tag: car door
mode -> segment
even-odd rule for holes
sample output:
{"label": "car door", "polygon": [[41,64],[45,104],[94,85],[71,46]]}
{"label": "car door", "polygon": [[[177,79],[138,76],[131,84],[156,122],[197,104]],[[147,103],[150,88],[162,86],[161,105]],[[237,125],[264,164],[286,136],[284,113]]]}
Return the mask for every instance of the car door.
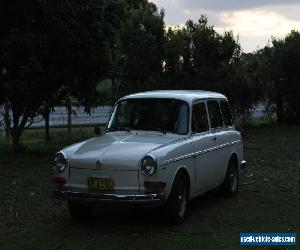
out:
{"label": "car door", "polygon": [[222,150],[224,151],[225,157],[227,157],[227,162],[225,162],[225,167],[227,171],[227,164],[232,153],[234,151],[233,148],[237,140],[237,135],[233,122],[233,120],[230,108],[227,100],[220,100],[219,102],[223,120],[224,124],[224,127],[222,135],[224,139],[225,143],[225,145]]}
{"label": "car door", "polygon": [[207,107],[210,121],[211,133],[213,137],[212,143],[211,154],[213,158],[214,180],[213,184],[218,185],[223,181],[227,167],[228,161],[227,145],[228,143],[228,133],[224,128],[224,124],[220,107],[218,100],[207,100]]}
{"label": "car door", "polygon": [[209,130],[209,123],[205,101],[199,101],[193,103],[192,110],[192,124],[191,122],[192,130],[192,135],[191,137],[194,150],[195,172],[196,193],[200,193],[208,190],[211,186],[213,181],[214,175],[214,162],[213,155],[208,150],[213,147],[214,142],[213,140],[214,136]]}

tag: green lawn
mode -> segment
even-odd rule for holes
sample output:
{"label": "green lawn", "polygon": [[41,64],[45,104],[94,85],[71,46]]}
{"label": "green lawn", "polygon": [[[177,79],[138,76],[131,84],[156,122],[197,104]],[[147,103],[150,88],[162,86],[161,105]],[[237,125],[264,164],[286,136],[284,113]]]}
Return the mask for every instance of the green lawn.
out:
{"label": "green lawn", "polygon": [[0,249],[142,249],[239,249],[239,232],[280,232],[297,231],[299,249],[300,223],[300,128],[270,125],[265,125],[247,130],[249,137],[245,144],[245,157],[249,166],[241,172],[240,184],[240,191],[236,198],[230,199],[220,197],[214,194],[207,194],[191,202],[186,221],[183,225],[172,227],[159,223],[159,215],[148,210],[114,209],[99,211],[93,222],[79,224],[72,221],[65,203],[50,198],[51,189],[52,161],[53,153],[61,147],[93,135],[93,129],[76,129],[70,137],[65,130],[59,129],[52,131],[52,141],[46,144],[43,138],[43,131],[35,130],[27,130],[22,143],[28,147],[17,155],[12,153],[2,137],[0,137],[0,188],[2,193],[0,197]]}

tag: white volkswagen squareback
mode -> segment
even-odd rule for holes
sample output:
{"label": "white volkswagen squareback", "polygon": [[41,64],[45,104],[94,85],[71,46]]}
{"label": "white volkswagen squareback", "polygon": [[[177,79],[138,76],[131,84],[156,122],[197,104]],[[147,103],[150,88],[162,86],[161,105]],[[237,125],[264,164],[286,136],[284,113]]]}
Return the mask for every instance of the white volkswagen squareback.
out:
{"label": "white volkswagen squareback", "polygon": [[181,223],[184,219],[188,201],[193,198],[207,191],[217,188],[227,196],[234,196],[238,190],[238,179],[239,169],[246,164],[243,157],[243,146],[240,133],[236,130],[232,122],[232,115],[226,97],[218,93],[203,91],[177,91],[153,91],[134,94],[123,97],[115,104],[104,135],[87,140],[70,146],[63,149],[56,154],[54,162],[55,175],[52,180],[54,184],[53,193],[55,197],[67,200],[70,212],[74,219],[81,219],[92,214],[93,210],[109,203],[113,203],[118,205],[126,203],[148,206],[159,206],[173,223]]}

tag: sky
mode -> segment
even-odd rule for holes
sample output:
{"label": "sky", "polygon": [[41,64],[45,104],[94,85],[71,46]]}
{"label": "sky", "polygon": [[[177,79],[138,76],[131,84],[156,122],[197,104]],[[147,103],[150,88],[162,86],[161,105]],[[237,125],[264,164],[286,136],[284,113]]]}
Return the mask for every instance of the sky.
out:
{"label": "sky", "polygon": [[169,26],[174,26],[183,25],[189,19],[197,21],[202,14],[207,16],[209,24],[214,26],[217,31],[221,33],[232,30],[235,36],[239,41],[244,52],[252,52],[265,46],[271,43],[271,37],[283,38],[293,29],[300,31],[300,0],[150,0],[160,8],[165,10],[165,23]]}

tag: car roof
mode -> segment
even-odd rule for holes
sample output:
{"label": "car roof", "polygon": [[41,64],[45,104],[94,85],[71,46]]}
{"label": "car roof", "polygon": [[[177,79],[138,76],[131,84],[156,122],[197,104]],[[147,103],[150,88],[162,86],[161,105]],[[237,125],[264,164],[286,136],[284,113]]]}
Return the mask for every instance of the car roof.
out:
{"label": "car roof", "polygon": [[196,100],[203,99],[227,99],[224,95],[216,92],[207,91],[199,90],[158,90],[154,91],[149,91],[132,94],[125,96],[120,99],[124,99],[145,98],[160,98],[177,99],[185,101],[190,103]]}

